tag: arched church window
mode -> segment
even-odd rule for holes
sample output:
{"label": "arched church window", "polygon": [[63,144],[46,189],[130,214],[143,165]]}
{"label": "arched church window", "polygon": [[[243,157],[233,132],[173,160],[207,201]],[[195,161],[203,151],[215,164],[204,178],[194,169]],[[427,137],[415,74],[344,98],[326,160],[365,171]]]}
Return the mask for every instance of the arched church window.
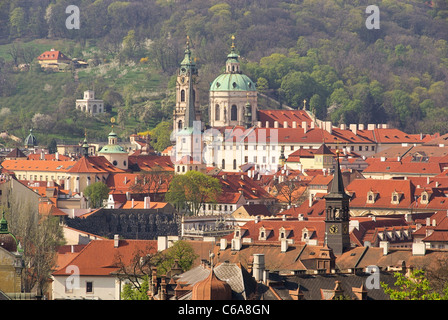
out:
{"label": "arched church window", "polygon": [[235,158],[233,161],[233,170],[236,170],[237,168],[237,162]]}
{"label": "arched church window", "polygon": [[219,121],[220,119],[220,107],[217,103],[215,106],[215,120]]}
{"label": "arched church window", "polygon": [[185,90],[181,90],[181,102],[185,102]]}
{"label": "arched church window", "polygon": [[182,120],[179,120],[178,123],[178,129],[182,129]]}
{"label": "arched church window", "polygon": [[232,105],[231,110],[231,119],[232,121],[236,121],[237,119],[237,107],[236,105]]}
{"label": "arched church window", "polygon": [[223,159],[222,162],[222,169],[225,169],[225,159]]}

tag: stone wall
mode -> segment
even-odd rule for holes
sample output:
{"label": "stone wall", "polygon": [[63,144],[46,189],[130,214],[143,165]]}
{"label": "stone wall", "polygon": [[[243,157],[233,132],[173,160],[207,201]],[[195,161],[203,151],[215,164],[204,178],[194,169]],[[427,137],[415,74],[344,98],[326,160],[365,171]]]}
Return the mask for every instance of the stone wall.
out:
{"label": "stone wall", "polygon": [[85,218],[66,219],[67,226],[86,232],[112,239],[116,233],[124,239],[137,239],[150,240],[157,239],[157,236],[179,235],[180,223],[180,219],[177,213],[173,208],[163,210],[151,209],[101,209],[93,214]]}

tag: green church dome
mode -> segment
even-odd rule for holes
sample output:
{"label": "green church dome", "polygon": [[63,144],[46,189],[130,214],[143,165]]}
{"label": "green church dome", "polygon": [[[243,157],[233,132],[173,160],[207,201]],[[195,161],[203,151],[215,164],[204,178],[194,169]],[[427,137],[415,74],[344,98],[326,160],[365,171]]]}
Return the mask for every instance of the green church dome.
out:
{"label": "green church dome", "polygon": [[243,74],[235,73],[225,73],[217,77],[211,84],[210,91],[256,91],[255,83],[247,76]]}

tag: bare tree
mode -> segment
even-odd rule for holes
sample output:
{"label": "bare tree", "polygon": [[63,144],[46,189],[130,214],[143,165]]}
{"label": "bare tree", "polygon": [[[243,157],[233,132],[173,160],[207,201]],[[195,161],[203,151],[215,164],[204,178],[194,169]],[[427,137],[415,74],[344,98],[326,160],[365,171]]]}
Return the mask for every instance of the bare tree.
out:
{"label": "bare tree", "polygon": [[165,171],[161,168],[156,167],[150,171],[142,171],[138,177],[137,176],[136,182],[131,188],[132,191],[138,193],[143,193],[149,195],[157,196],[160,191],[164,190],[168,190],[169,185],[173,177],[172,173]]}

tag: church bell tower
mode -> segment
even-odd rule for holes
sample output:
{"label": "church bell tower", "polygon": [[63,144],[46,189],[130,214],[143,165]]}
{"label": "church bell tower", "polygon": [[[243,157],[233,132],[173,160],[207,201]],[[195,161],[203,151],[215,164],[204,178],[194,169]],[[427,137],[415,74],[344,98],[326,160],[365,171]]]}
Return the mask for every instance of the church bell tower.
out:
{"label": "church bell tower", "polygon": [[325,239],[326,245],[332,249],[335,255],[340,255],[346,250],[350,248],[349,225],[350,216],[349,209],[349,201],[350,197],[346,194],[343,183],[339,160],[339,152],[337,152],[337,161],[333,179],[329,193],[324,197],[326,201],[325,235]]}
{"label": "church bell tower", "polygon": [[193,121],[200,120],[200,115],[198,95],[196,93],[196,84],[198,72],[196,65],[192,57],[190,47],[189,39],[187,36],[187,40],[184,58],[181,63],[178,71],[176,83],[176,104],[173,116],[173,132],[176,133],[185,128],[189,128],[193,127]]}

